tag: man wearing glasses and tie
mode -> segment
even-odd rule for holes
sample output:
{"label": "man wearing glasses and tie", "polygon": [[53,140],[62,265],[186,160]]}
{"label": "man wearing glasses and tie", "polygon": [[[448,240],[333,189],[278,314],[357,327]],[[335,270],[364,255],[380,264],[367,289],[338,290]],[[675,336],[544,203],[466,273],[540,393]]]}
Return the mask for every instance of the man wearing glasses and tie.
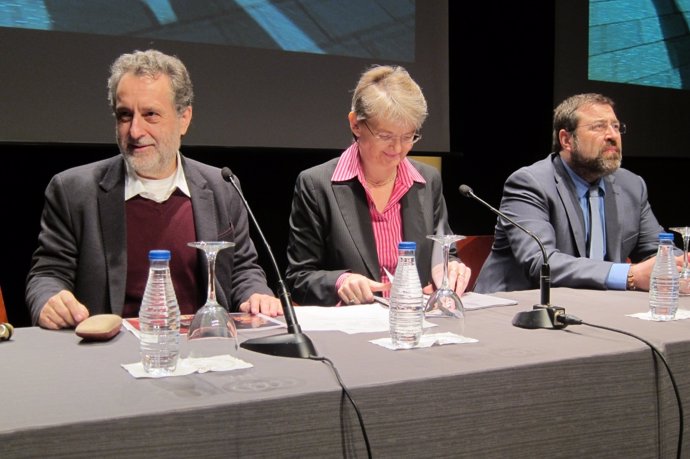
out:
{"label": "man wearing glasses and tie", "polygon": [[[554,111],[553,128],[553,152],[546,158],[513,173],[505,183],[500,209],[507,215],[539,237],[545,246],[551,271],[551,285],[559,287],[626,290],[648,290],[658,244],[658,234],[664,231],[654,215],[648,201],[646,184],[642,178],[621,167],[622,137],[627,127],[616,117],[613,100],[600,94],[589,93],[572,96],[561,103]],[[478,293],[532,289],[539,287],[542,254],[534,240],[518,228],[499,219],[495,229],[495,240],[492,251],[480,273],[475,289]]]}

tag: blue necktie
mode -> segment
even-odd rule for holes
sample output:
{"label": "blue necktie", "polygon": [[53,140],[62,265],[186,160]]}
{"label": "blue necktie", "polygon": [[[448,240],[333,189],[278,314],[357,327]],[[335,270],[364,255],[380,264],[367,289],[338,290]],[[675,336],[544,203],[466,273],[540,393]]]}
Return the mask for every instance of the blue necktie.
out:
{"label": "blue necktie", "polygon": [[604,250],[603,221],[602,223],[600,208],[600,191],[598,185],[590,186],[588,193],[590,216],[590,235],[588,251],[589,257],[590,259],[603,260]]}

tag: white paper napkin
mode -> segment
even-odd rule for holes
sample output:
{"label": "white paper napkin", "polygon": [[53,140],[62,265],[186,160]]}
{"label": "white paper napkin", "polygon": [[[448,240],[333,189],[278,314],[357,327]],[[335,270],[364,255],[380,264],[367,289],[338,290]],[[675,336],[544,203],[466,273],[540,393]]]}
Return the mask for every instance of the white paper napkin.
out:
{"label": "white paper napkin", "polygon": [[[671,320],[662,320],[653,318],[650,311],[646,312],[633,314],[628,314],[629,318],[630,317],[638,318],[644,320],[665,322]],[[690,318],[690,310],[678,309],[673,320],[682,320]]]}
{"label": "white paper napkin", "polygon": [[254,367],[253,365],[240,359],[227,355],[219,355],[210,357],[198,358],[191,357],[179,359],[176,369],[172,374],[160,376],[150,374],[145,371],[141,362],[122,365],[134,378],[155,378],[186,375],[191,374],[196,372],[201,373],[212,371],[227,371]]}
{"label": "white paper napkin", "polygon": [[[424,348],[436,345],[456,344],[475,343],[479,341],[476,339],[466,337],[449,332],[443,332],[445,333],[427,334],[423,334],[418,344],[413,348]],[[370,342],[392,350],[396,350],[401,349],[394,346],[390,337],[383,338],[372,340]]]}

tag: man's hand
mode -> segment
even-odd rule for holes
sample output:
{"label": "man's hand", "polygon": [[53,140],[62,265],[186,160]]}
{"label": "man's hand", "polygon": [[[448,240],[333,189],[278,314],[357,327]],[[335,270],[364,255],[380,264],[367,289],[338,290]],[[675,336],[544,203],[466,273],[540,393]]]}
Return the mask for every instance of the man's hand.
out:
{"label": "man's hand", "polygon": [[48,300],[42,309],[39,316],[38,325],[47,329],[53,329],[72,328],[90,316],[88,309],[76,299],[72,293],[66,290],[62,290]]}
{"label": "man's hand", "polygon": [[650,286],[650,281],[651,273],[653,269],[656,258],[655,256],[647,259],[639,263],[631,265],[630,271],[633,275],[636,290],[648,291]]}
{"label": "man's hand", "polygon": [[278,298],[268,295],[255,293],[250,296],[248,300],[240,304],[239,310],[253,314],[261,313],[271,317],[275,317],[283,314],[282,306],[280,301]]}

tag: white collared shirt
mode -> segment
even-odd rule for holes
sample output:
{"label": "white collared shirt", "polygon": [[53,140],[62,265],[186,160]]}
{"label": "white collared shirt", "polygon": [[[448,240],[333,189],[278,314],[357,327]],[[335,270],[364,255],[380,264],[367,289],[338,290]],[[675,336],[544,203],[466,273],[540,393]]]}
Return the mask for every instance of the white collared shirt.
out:
{"label": "white collared shirt", "polygon": [[176,172],[169,177],[162,179],[148,179],[138,176],[126,160],[125,163],[126,167],[125,188],[125,201],[126,201],[140,194],[144,198],[160,203],[166,201],[177,188],[187,196],[191,196],[181,164],[180,154],[178,150],[177,155],[177,165]]}

